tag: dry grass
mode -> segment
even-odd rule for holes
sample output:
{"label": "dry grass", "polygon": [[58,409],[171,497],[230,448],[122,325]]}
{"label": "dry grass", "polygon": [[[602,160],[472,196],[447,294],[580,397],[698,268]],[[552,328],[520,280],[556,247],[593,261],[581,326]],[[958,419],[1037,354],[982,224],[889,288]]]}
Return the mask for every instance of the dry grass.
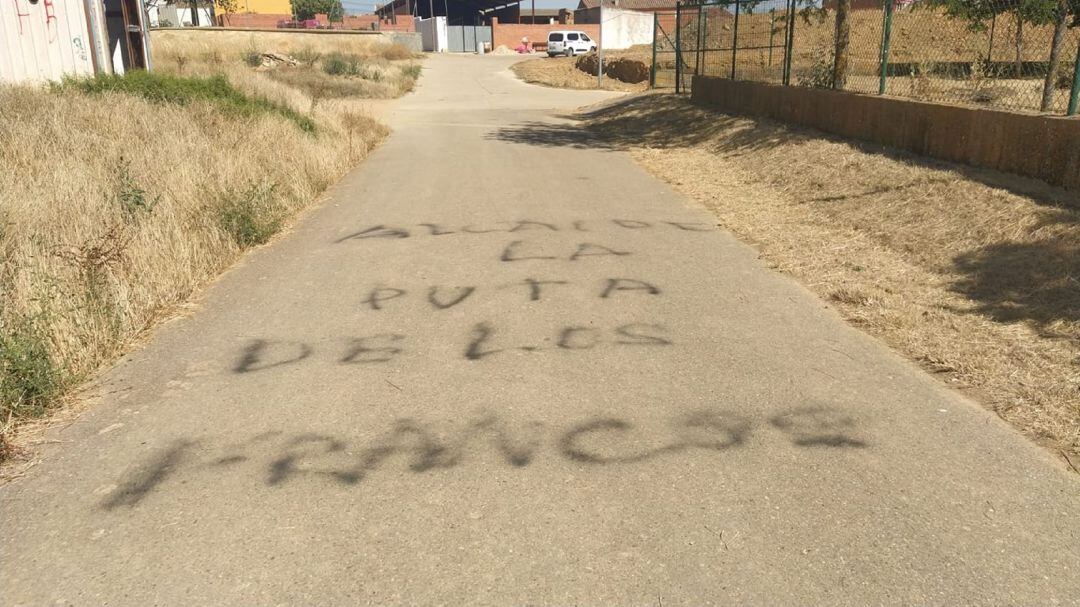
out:
{"label": "dry grass", "polygon": [[[575,67],[576,57],[558,57],[550,58],[545,56],[516,63],[511,68],[519,78],[526,82],[560,88],[583,89],[597,89],[597,77],[589,74]],[[629,84],[606,76],[603,80],[603,90],[631,92],[640,92],[648,89],[648,82]],[[605,55],[609,57],[630,56],[638,57],[640,53],[636,49],[626,51],[611,51]]]}
{"label": "dry grass", "polygon": [[302,55],[308,51],[324,55],[332,53],[352,54],[367,58],[380,58],[388,60],[414,59],[414,54],[402,45],[389,43],[382,35],[368,34],[310,34],[283,32],[251,32],[216,30],[159,30],[151,32],[151,42],[155,60],[175,63],[176,57],[183,57],[194,66],[201,63],[213,66],[238,61],[252,49],[264,52],[270,51],[292,56]]}
{"label": "dry grass", "polygon": [[245,65],[243,52],[252,39],[262,50],[357,53],[401,73],[419,71],[385,59],[401,52],[366,37],[265,34],[154,32],[155,65],[159,70],[190,76],[222,73],[236,89],[292,109],[314,120],[315,133],[306,132],[281,112],[238,114],[213,102],[196,100],[186,105],[152,102],[126,93],[87,94],[75,88],[0,87],[0,165],[0,322],[0,457],[10,447],[4,443],[20,420],[47,412],[79,381],[121,353],[137,337],[236,260],[245,249],[265,241],[366,155],[388,132],[365,113],[365,102],[349,89],[319,98],[304,84]]}
{"label": "dry grass", "polygon": [[887,152],[767,122],[722,115],[669,95],[644,95],[587,114],[591,128],[610,144],[628,149],[647,169],[712,210],[725,227],[757,247],[765,258],[832,303],[851,321],[934,372],[950,385],[964,389],[1036,441],[1077,461],[1080,447],[1080,197],[1035,182]]}
{"label": "dry grass", "polygon": [[356,97],[368,99],[392,99],[411,91],[414,86],[419,72],[414,64],[394,64],[386,61],[368,60],[360,64],[355,74],[343,75],[330,75],[323,69],[318,69],[319,63],[312,67],[300,66],[293,67],[284,66],[269,70],[266,74],[272,79],[299,90],[314,100]]}
{"label": "dry grass", "polygon": [[[233,82],[247,84],[246,90],[278,100],[288,97],[293,105],[307,109],[324,99],[356,97],[371,99],[390,99],[411,91],[419,74],[415,55],[401,44],[388,44],[381,36],[349,34],[328,34],[322,35],[268,32],[207,31],[169,31],[154,31],[152,41],[157,69],[180,75],[205,74],[225,71]],[[259,66],[253,69],[243,63],[250,57],[257,57],[262,53],[272,53],[297,60],[299,65]],[[330,58],[349,60],[359,67],[355,74],[329,75],[324,68]],[[271,83],[281,83],[285,87],[274,87]]]}

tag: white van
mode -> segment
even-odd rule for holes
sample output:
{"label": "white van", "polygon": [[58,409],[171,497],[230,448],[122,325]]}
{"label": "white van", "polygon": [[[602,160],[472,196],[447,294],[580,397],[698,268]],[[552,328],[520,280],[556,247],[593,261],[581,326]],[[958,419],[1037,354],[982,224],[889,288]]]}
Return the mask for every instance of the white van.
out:
{"label": "white van", "polygon": [[573,55],[595,51],[598,45],[590,39],[588,35],[581,31],[569,30],[549,31],[548,40],[547,53],[550,58],[558,55],[573,56]]}

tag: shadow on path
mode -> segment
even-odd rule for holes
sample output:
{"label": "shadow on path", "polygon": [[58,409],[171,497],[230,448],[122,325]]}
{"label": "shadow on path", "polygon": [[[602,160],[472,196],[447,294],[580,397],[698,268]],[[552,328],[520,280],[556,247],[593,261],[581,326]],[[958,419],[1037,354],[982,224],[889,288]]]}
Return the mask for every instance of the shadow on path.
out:
{"label": "shadow on path", "polygon": [[[699,147],[729,159],[792,146],[824,140],[843,143],[859,152],[888,158],[915,168],[955,172],[970,180],[1035,200],[1039,221],[1014,241],[1002,241],[954,255],[951,270],[959,275],[950,289],[973,300],[974,311],[1000,322],[1032,321],[1042,331],[1060,336],[1060,323],[1077,323],[1080,317],[1080,196],[1027,178],[932,159],[870,143],[849,140],[768,120],[728,115],[690,103],[687,98],[666,94],[646,94],[627,97],[560,118],[583,120],[585,124],[532,122],[503,128],[489,135],[491,139],[551,148],[617,150],[643,146],[659,150]],[[910,182],[879,184],[849,193],[842,188],[825,188],[819,196],[802,199],[798,203],[825,203],[859,199],[873,205],[875,196],[911,189],[911,204],[919,204],[918,191],[930,184],[945,187],[956,178],[948,174],[927,174]],[[821,158],[820,162],[829,163],[831,158]],[[1076,333],[1067,326],[1064,333]]]}

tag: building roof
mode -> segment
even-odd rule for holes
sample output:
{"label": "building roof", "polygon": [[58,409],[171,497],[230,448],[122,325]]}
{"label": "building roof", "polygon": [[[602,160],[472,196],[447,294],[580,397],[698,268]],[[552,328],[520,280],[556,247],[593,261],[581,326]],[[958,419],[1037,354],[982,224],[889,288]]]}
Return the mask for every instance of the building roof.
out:
{"label": "building roof", "polygon": [[[604,0],[604,6],[614,6],[621,9],[632,10],[648,10],[667,9],[674,10],[676,6],[676,0],[619,0],[616,2],[612,0]],[[600,0],[579,0],[578,9],[589,9],[598,7],[600,4]]]}

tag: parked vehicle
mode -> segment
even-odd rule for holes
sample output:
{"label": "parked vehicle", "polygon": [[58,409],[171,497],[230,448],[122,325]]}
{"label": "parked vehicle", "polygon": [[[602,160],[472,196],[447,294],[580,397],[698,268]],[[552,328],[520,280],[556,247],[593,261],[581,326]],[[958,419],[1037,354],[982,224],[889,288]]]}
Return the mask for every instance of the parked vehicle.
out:
{"label": "parked vehicle", "polygon": [[559,55],[572,56],[583,53],[591,52],[597,50],[597,44],[589,38],[585,32],[573,30],[562,30],[558,31],[553,31],[548,34],[547,53],[550,58]]}

